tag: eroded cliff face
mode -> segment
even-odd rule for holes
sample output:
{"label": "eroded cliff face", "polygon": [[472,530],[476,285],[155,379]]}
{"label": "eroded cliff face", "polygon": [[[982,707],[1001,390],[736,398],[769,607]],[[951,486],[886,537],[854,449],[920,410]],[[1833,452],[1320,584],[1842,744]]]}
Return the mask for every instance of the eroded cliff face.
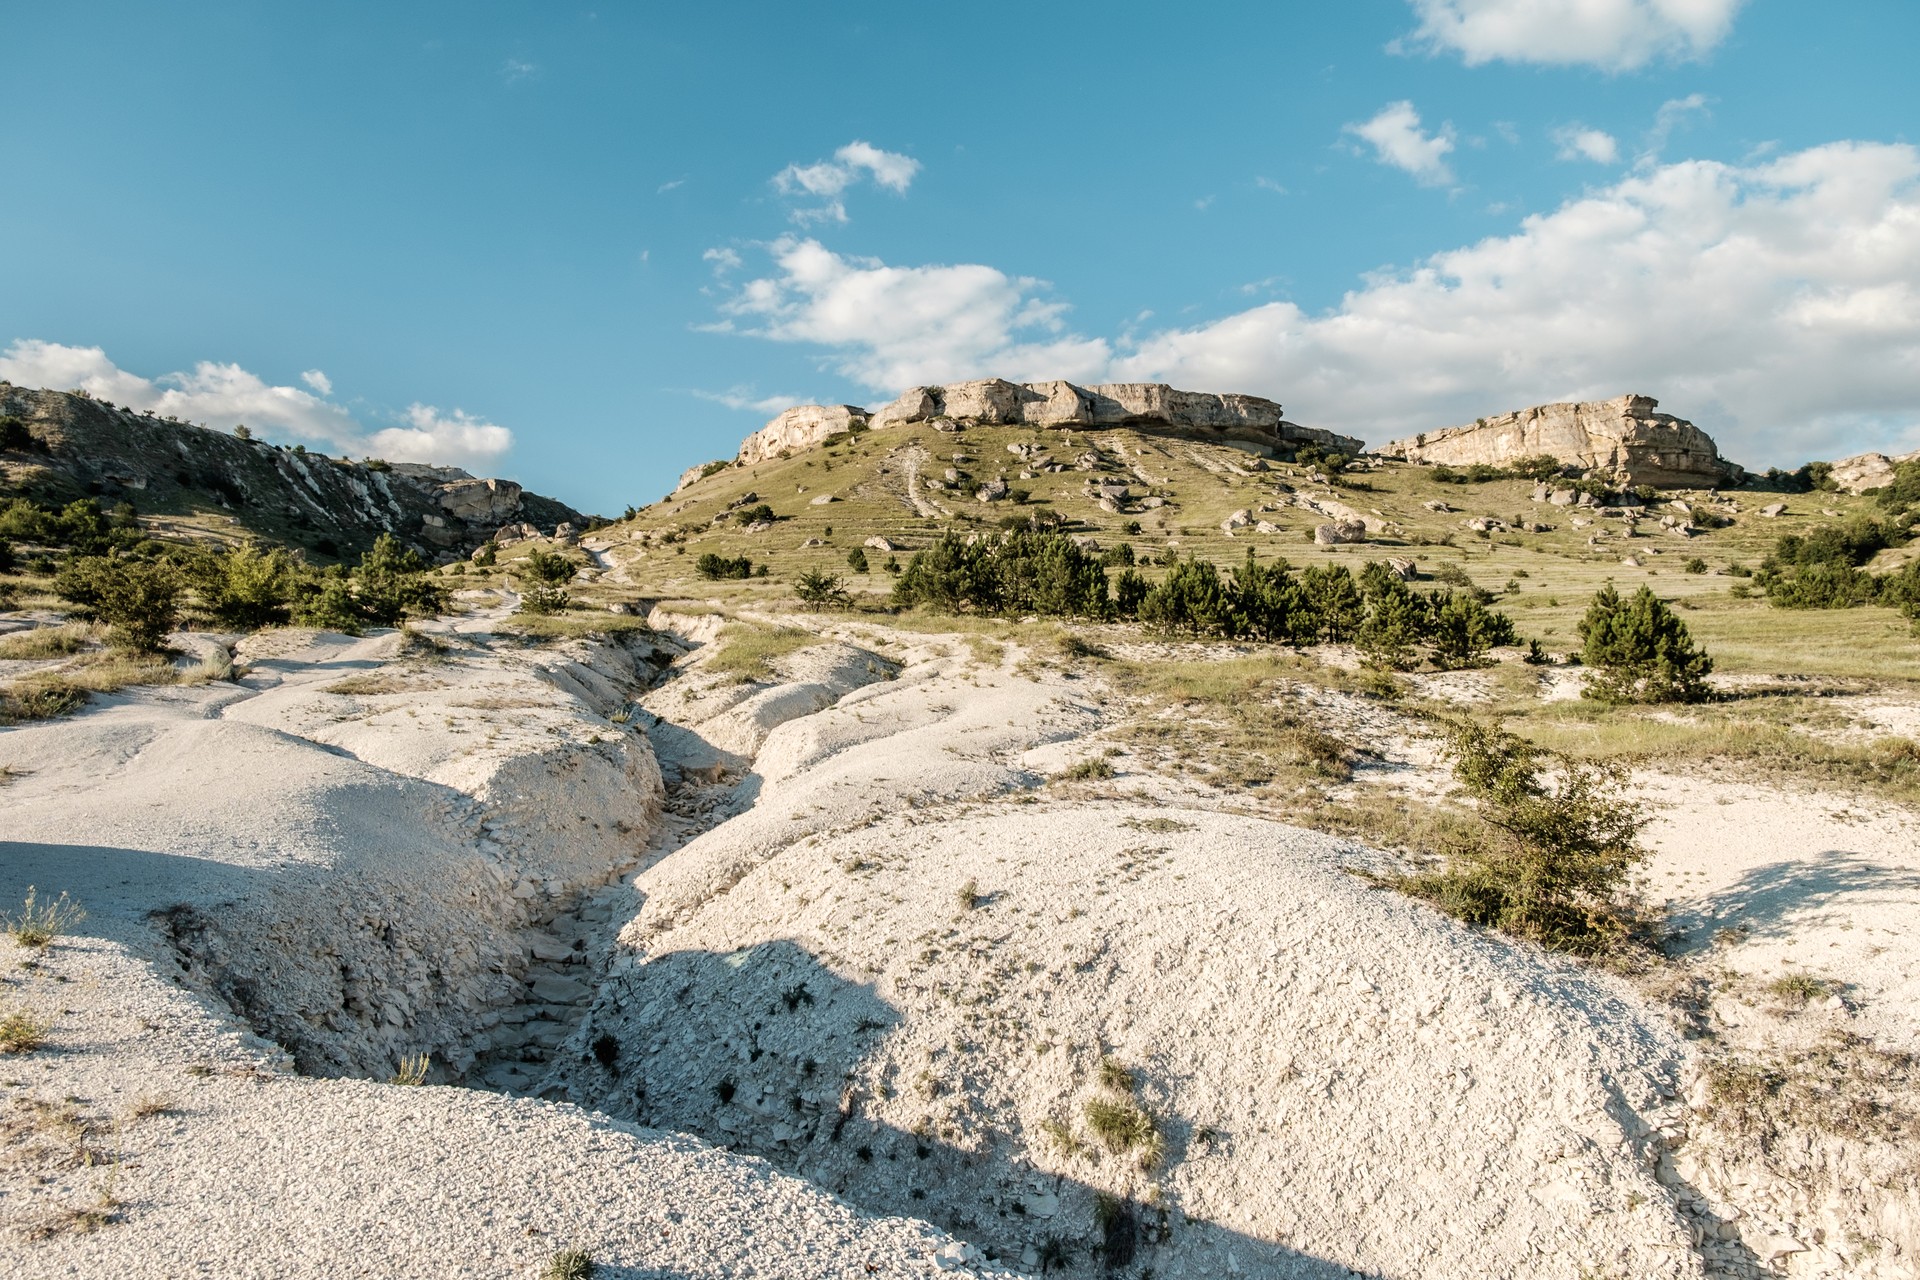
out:
{"label": "eroded cliff face", "polygon": [[1643,395],[1625,395],[1604,401],[1547,404],[1391,442],[1377,451],[1410,461],[1461,466],[1481,464],[1503,467],[1523,458],[1548,454],[1569,465],[1612,472],[1628,483],[1670,487],[1714,487],[1739,481],[1743,473],[1739,467],[1722,459],[1712,438],[1688,421],[1656,411],[1658,400]]}
{"label": "eroded cliff face", "polygon": [[742,443],[736,460],[745,466],[819,443],[830,436],[861,427],[880,429],[928,422],[964,425],[1026,425],[1045,428],[1131,427],[1164,430],[1205,439],[1242,441],[1279,450],[1309,444],[1358,453],[1362,441],[1285,421],[1280,404],[1254,395],[1184,391],[1160,383],[1108,384],[1084,387],[1061,380],[1021,384],[999,379],[984,379],[951,384],[913,387],[874,413],[852,405],[803,405],[788,409]]}

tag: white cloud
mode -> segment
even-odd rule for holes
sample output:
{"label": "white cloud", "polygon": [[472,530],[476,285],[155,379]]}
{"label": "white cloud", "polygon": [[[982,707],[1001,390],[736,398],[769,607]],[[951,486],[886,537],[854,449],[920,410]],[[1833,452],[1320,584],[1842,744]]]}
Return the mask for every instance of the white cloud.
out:
{"label": "white cloud", "polygon": [[1112,366],[1115,376],[1271,395],[1300,417],[1376,442],[1549,400],[1644,392],[1707,429],[1737,458],[1760,465],[1898,444],[1920,446],[1920,150],[1907,146],[1836,142],[1748,168],[1695,160],[1654,167],[1523,223],[1519,232],[1434,256],[1403,273],[1370,280],[1329,313],[1311,316],[1290,303],[1271,303],[1202,326],[1153,335]]}
{"label": "white cloud", "polygon": [[1456,148],[1451,127],[1444,125],[1437,135],[1422,132],[1420,117],[1409,100],[1389,104],[1367,122],[1345,126],[1345,130],[1373,145],[1378,162],[1406,171],[1424,185],[1437,185],[1452,182],[1453,176],[1444,157]]}
{"label": "white cloud", "polygon": [[828,362],[845,377],[889,395],[906,386],[988,376],[1015,378],[1088,377],[1103,369],[1112,352],[1107,341],[1068,334],[1063,321],[1064,305],[1044,297],[1045,283],[974,264],[902,267],[834,254],[812,239],[785,237],[771,245],[775,274],[744,282],[724,306],[730,330],[777,341],[816,344],[834,351]]}
{"label": "white cloud", "polygon": [[664,194],[685,185],[687,178],[683,177],[670,180],[659,185],[656,190],[656,194]]}
{"label": "white cloud", "polygon": [[1648,134],[1646,155],[1658,157],[1673,133],[1697,115],[1705,114],[1709,110],[1708,101],[1703,94],[1695,93],[1683,98],[1669,100],[1663,103],[1656,113],[1655,122]]}
{"label": "white cloud", "polygon": [[1617,139],[1602,130],[1571,124],[1554,130],[1552,136],[1558,147],[1557,157],[1563,160],[1585,160],[1604,165],[1617,164],[1620,154]]}
{"label": "white cloud", "polygon": [[735,249],[727,247],[714,247],[706,250],[702,255],[703,261],[712,263],[715,275],[723,275],[728,272],[739,269],[744,265],[741,256]]}
{"label": "white cloud", "polygon": [[200,362],[191,370],[149,379],[119,368],[100,347],[79,347],[23,338],[0,352],[0,377],[19,385],[64,390],[83,389],[100,399],[221,429],[244,423],[262,435],[273,433],[325,445],[340,452],[382,456],[394,461],[483,463],[501,456],[513,444],[510,430],[454,410],[449,416],[417,403],[407,411],[408,426],[369,432],[343,407],[329,399],[333,385],[323,372],[311,369],[300,376],[311,390],[270,384],[235,363]]}
{"label": "white cloud", "polygon": [[1410,0],[1419,24],[1412,38],[1431,49],[1456,51],[1470,67],[1498,60],[1559,65],[1584,64],[1612,71],[1631,70],[1657,58],[1690,58],[1704,55],[1725,39],[1744,0]]}
{"label": "white cloud", "polygon": [[776,414],[791,406],[810,402],[806,398],[794,396],[759,396],[751,386],[737,385],[722,392],[695,390],[690,393],[697,398],[721,404],[730,409],[767,414]]}
{"label": "white cloud", "polygon": [[409,406],[406,415],[409,426],[380,429],[369,438],[370,454],[401,462],[441,462],[451,459],[482,461],[499,457],[512,447],[512,434],[507,428],[474,417],[458,409],[444,413],[435,407],[416,403]]}
{"label": "white cloud", "polygon": [[503,63],[500,74],[507,84],[512,85],[537,77],[541,69],[538,64],[515,58],[509,58]]}
{"label": "white cloud", "polygon": [[917,160],[903,154],[888,152],[859,139],[836,150],[834,158],[809,165],[790,164],[773,177],[773,185],[783,195],[813,197],[826,203],[790,209],[790,218],[803,225],[821,222],[846,223],[847,215],[842,195],[865,174],[877,185],[904,195],[921,166]]}
{"label": "white cloud", "polygon": [[1254,183],[1256,188],[1284,196],[1289,193],[1284,185],[1264,176],[1256,176]]}

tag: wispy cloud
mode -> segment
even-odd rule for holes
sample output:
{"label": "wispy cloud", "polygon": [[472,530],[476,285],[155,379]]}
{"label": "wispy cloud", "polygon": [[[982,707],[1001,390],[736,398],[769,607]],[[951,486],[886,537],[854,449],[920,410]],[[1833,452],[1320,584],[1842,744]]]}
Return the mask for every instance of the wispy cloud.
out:
{"label": "wispy cloud", "polygon": [[1645,156],[1650,158],[1659,156],[1675,131],[1683,127],[1694,118],[1709,113],[1709,102],[1705,95],[1697,92],[1684,97],[1663,102],[1656,113],[1654,124],[1647,134]]}
{"label": "wispy cloud", "polygon": [[660,184],[656,190],[656,194],[663,194],[679,188],[686,184],[687,178],[683,176]]}
{"label": "wispy cloud", "polygon": [[1372,144],[1377,162],[1405,171],[1423,185],[1443,185],[1453,181],[1453,173],[1444,158],[1456,148],[1451,125],[1443,125],[1436,133],[1426,133],[1421,127],[1421,118],[1411,102],[1405,100],[1389,104],[1368,121],[1346,125],[1344,131]]}
{"label": "wispy cloud", "polygon": [[501,78],[509,85],[514,85],[537,78],[542,70],[538,64],[515,58],[507,58],[500,69]]}
{"label": "wispy cloud", "polygon": [[718,392],[695,389],[690,392],[696,398],[719,404],[731,409],[766,414],[775,414],[795,405],[809,402],[803,397],[781,395],[760,396],[752,386],[740,385]]}
{"label": "wispy cloud", "polygon": [[1583,160],[1605,165],[1617,164],[1620,156],[1618,141],[1611,135],[1599,129],[1574,124],[1556,128],[1551,135],[1557,146],[1557,157],[1562,160]]}
{"label": "wispy cloud", "polygon": [[903,154],[885,151],[859,139],[838,149],[832,158],[807,165],[790,164],[771,179],[776,190],[783,196],[818,200],[824,203],[791,207],[789,216],[802,226],[822,222],[845,223],[848,219],[842,195],[865,175],[877,186],[904,195],[922,166],[918,160]]}

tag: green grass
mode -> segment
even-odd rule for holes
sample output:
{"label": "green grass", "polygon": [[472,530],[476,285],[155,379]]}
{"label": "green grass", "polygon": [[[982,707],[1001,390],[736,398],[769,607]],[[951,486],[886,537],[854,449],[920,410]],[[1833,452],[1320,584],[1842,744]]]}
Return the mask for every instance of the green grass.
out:
{"label": "green grass", "polygon": [[[627,565],[635,591],[719,601],[723,607],[795,608],[791,583],[804,569],[843,572],[847,552],[877,534],[911,548],[925,545],[945,530],[990,533],[1002,517],[1023,510],[1055,511],[1106,547],[1123,541],[1157,560],[1189,553],[1230,568],[1252,547],[1264,562],[1282,556],[1297,565],[1409,557],[1426,578],[1459,574],[1495,595],[1520,632],[1563,654],[1577,648],[1575,629],[1593,593],[1610,581],[1627,593],[1644,583],[1671,600],[1725,674],[1762,673],[1920,682],[1920,646],[1903,620],[1884,608],[1808,614],[1774,609],[1759,597],[1736,599],[1729,565],[1756,566],[1782,535],[1872,508],[1872,499],[1825,493],[1787,496],[1789,515],[1763,520],[1756,510],[1781,495],[1734,492],[1741,509],[1732,525],[1683,539],[1659,531],[1588,547],[1596,530],[1621,531],[1624,521],[1581,514],[1591,525],[1574,529],[1575,509],[1533,503],[1531,481],[1454,485],[1434,481],[1432,469],[1391,463],[1359,477],[1369,488],[1312,486],[1301,469],[1275,463],[1272,471],[1237,477],[1201,463],[1245,465],[1249,455],[1231,448],[1122,429],[1071,433],[1023,427],[975,427],[953,436],[919,426],[876,431],[745,468],[728,467],[618,526],[646,555]],[[1087,474],[1073,470],[1021,480],[1009,443],[1041,443],[1068,466],[1090,441],[1142,468],[1155,484],[1118,472],[1137,495],[1153,489],[1172,497],[1161,510],[1128,514],[1105,513],[1083,495]],[[921,517],[905,497],[904,456],[915,445],[930,455],[921,473],[938,475],[956,450],[976,459],[964,468],[980,480],[1001,474],[1033,495],[1026,508],[934,493],[953,514]],[[1276,480],[1350,507],[1391,527],[1363,546],[1316,547],[1310,533],[1327,515],[1289,505]],[[770,577],[737,583],[704,583],[693,572],[693,559],[706,550],[769,565]],[[1023,630],[1006,622],[908,613],[891,624],[926,632],[959,631],[1013,639]],[[772,530],[754,536],[714,517],[751,491],[781,518]],[[887,553],[867,552],[873,570],[853,580],[856,608],[884,609],[893,579],[881,569]],[[1462,527],[1473,514],[1546,523],[1550,533],[1481,536]],[[1243,507],[1283,529],[1280,534],[1226,536],[1218,526],[1226,515]],[[825,491],[842,499],[818,508],[810,500]],[[1442,499],[1456,510],[1437,514],[1423,504]],[[1707,574],[1685,571],[1694,558],[1707,562]],[[1157,564],[1140,569],[1151,581],[1165,571]]]}
{"label": "green grass", "polygon": [[821,643],[822,637],[794,627],[772,627],[745,621],[734,621],[722,627],[716,640],[717,651],[706,663],[707,670],[718,673],[735,675],[742,683],[773,680],[776,676],[771,663],[781,657]]}
{"label": "green grass", "polygon": [[[620,635],[641,634],[652,635],[653,630],[643,617],[600,611],[591,613],[576,609],[565,613],[546,615],[515,615],[503,624],[503,630],[543,640],[598,638]],[[575,595],[584,594],[576,587]]]}

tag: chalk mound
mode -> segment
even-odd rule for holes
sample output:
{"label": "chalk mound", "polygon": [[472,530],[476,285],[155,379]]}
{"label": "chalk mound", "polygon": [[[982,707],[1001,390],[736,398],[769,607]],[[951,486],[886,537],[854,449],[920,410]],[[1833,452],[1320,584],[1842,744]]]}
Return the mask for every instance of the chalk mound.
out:
{"label": "chalk mound", "polygon": [[585,1035],[601,1047],[569,1072],[573,1098],[614,1115],[686,1130],[769,1159],[869,1208],[928,1217],[1014,1265],[1071,1256],[1130,1257],[1164,1275],[1578,1276],[1582,1267],[1648,1278],[1699,1274],[1686,1232],[1658,1178],[1659,1126],[1674,1101],[1682,1051],[1673,1034],[1609,980],[1478,934],[1342,871],[1358,852],[1337,840],[1246,817],[1078,804],[1028,812],[1007,806],[922,821],[910,814],[798,836],[689,910],[666,862],[638,879],[644,905]]}

